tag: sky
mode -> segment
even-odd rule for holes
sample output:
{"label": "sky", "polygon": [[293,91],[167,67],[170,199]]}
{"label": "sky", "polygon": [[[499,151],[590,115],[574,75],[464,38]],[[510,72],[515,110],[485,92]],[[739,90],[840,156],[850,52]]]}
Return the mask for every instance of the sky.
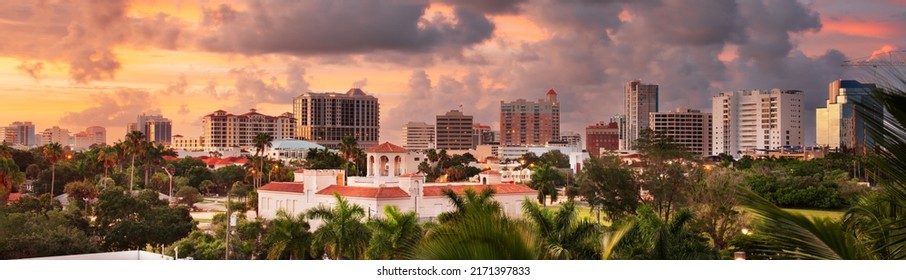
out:
{"label": "sky", "polygon": [[584,127],[622,112],[623,83],[635,79],[660,85],[660,111],[682,107],[710,111],[711,96],[724,91],[779,88],[804,90],[806,97],[806,143],[814,143],[814,108],[824,105],[829,81],[858,77],[860,70],[840,66],[845,61],[906,48],[906,0],[849,1],[845,0],[747,0],[725,1],[697,0],[373,0],[369,1],[347,0],[158,0],[138,1],[42,0],[38,1],[0,1],[0,126],[16,121],[34,121],[37,132],[56,125],[75,133],[95,124],[108,128],[108,143],[122,138],[127,122],[134,122],[138,113],[161,114],[173,121],[174,134],[201,136],[201,117],[219,109],[242,114],[253,108],[270,116],[292,111],[292,99],[304,92],[344,92],[356,86],[380,99],[381,141],[400,142],[401,126],[408,121],[434,122],[434,116],[461,107],[478,122],[499,128],[499,102],[518,99],[537,100],[553,87],[560,95],[562,131],[584,132]]}

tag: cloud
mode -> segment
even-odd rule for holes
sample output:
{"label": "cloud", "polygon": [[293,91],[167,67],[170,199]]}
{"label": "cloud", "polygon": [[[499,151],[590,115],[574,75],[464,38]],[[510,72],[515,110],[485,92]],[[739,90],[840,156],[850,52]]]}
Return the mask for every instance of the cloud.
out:
{"label": "cloud", "polygon": [[459,7],[463,7],[475,10],[482,13],[491,14],[515,14],[521,12],[521,5],[529,1],[526,0],[495,0],[491,1],[483,0],[441,0],[441,2]]}
{"label": "cloud", "polygon": [[43,77],[42,73],[41,73],[44,68],[44,63],[39,61],[22,61],[16,68],[17,70],[26,74],[36,80],[41,80]]}
{"label": "cloud", "polygon": [[89,98],[94,105],[81,111],[73,112],[68,112],[60,119],[60,123],[79,126],[98,125],[108,127],[119,127],[124,126],[129,122],[134,122],[136,116],[142,113],[153,114],[160,114],[156,100],[147,90],[124,88],[109,92],[104,92],[91,95]]}
{"label": "cloud", "polygon": [[425,12],[429,5],[428,1],[397,1],[393,0],[357,1],[344,0],[282,1],[252,1],[246,10],[240,11],[223,6],[205,12],[205,22],[209,24],[204,36],[198,42],[206,50],[254,55],[277,53],[297,55],[342,54],[363,54],[378,51],[396,51],[410,53],[425,53],[433,51],[459,51],[489,39],[495,27],[485,15],[470,9],[454,8],[454,19],[438,15],[426,19]]}
{"label": "cloud", "polygon": [[189,86],[187,79],[185,74],[181,74],[177,80],[178,81],[168,83],[166,87],[160,92],[165,95],[181,95],[186,94]]}
{"label": "cloud", "polygon": [[352,87],[354,88],[358,88],[362,89],[363,88],[368,84],[368,80],[367,77],[365,78],[360,79],[362,80],[358,80],[354,82],[353,81]]}

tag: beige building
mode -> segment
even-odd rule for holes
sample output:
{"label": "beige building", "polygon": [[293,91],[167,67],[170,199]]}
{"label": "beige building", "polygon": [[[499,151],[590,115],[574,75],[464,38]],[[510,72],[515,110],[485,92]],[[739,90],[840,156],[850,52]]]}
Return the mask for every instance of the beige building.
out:
{"label": "beige building", "polygon": [[409,122],[403,126],[402,133],[402,139],[403,147],[409,150],[413,151],[431,149],[435,148],[435,126],[433,125],[422,122]]}
{"label": "beige building", "polygon": [[621,130],[623,134],[620,138],[620,150],[634,150],[633,143],[638,138],[639,132],[643,129],[649,127],[650,122],[649,117],[651,112],[658,112],[659,92],[659,86],[656,84],[644,84],[639,80],[633,80],[625,84],[624,89],[624,100],[625,128]]}
{"label": "beige building", "polygon": [[204,151],[205,147],[204,136],[194,137],[185,137],[181,135],[173,135],[172,138],[171,144],[169,147],[173,149],[189,151]]}
{"label": "beige building", "polygon": [[93,126],[86,128],[85,132],[93,139],[89,141],[93,144],[104,145],[106,144],[106,130],[104,127],[98,126]]}
{"label": "beige building", "polygon": [[702,111],[683,108],[679,108],[674,111],[664,112],[652,112],[649,117],[650,121],[649,129],[664,133],[664,135],[672,138],[675,144],[685,147],[687,151],[702,156],[707,156],[711,154],[712,128],[712,115],[709,113],[702,113]]}
{"label": "beige building", "polygon": [[21,122],[17,121],[12,123],[7,127],[0,127],[0,132],[3,132],[3,135],[0,135],[0,139],[11,145],[32,146],[36,146],[35,131],[35,125],[31,122]]}
{"label": "beige building", "polygon": [[782,90],[777,88],[770,90],[742,90],[734,92],[724,92],[712,98],[712,116],[713,120],[712,155],[724,154],[736,157],[740,157],[744,152],[751,151],[762,153],[781,151],[792,152],[803,147],[803,105],[804,93],[799,90]]}
{"label": "beige building", "polygon": [[[272,182],[258,189],[259,218],[274,219],[278,210],[283,210],[294,216],[320,205],[335,205],[334,194],[338,194],[352,203],[361,206],[371,217],[383,217],[383,208],[392,205],[403,211],[414,211],[421,220],[435,219],[440,213],[454,210],[452,205],[442,192],[447,188],[460,195],[469,188],[479,191],[486,188],[490,188],[496,191],[493,199],[499,202],[505,215],[519,218],[522,214],[521,207],[522,201],[535,199],[537,195],[535,191],[525,185],[502,182],[501,174],[496,172],[483,172],[477,182],[426,183],[424,175],[416,174],[420,156],[401,147],[386,143],[366,149],[368,165],[367,177],[346,177],[343,170],[300,170],[296,172],[294,182]],[[318,228],[324,223],[319,220],[312,220],[312,228]]]}
{"label": "beige building", "polygon": [[359,146],[366,147],[376,145],[379,139],[380,117],[380,111],[378,99],[374,96],[368,95],[360,89],[354,88],[344,93],[304,93],[294,99],[293,112],[298,122],[295,131],[295,137],[314,142],[329,148],[337,148],[344,136],[352,136],[356,138]]}
{"label": "beige building", "polygon": [[[871,118],[880,119],[883,113],[881,108],[870,95],[870,91],[876,87],[874,84],[865,84],[851,80],[835,80],[829,84],[829,94],[825,108],[816,108],[816,145],[833,149],[852,149],[863,150],[871,141],[865,121]],[[854,104],[858,101],[868,106],[862,107]]]}
{"label": "beige building", "polygon": [[500,146],[506,146],[539,145],[543,145],[551,141],[556,141],[560,140],[560,107],[557,98],[558,93],[551,88],[546,94],[546,98],[540,99],[534,102],[521,99],[510,102],[501,101],[500,134]]}
{"label": "beige building", "polygon": [[52,143],[57,143],[63,146],[69,145],[70,134],[70,130],[54,126],[54,127],[46,129],[41,133],[41,144],[46,145]]}
{"label": "beige building", "polygon": [[457,150],[467,150],[473,148],[473,116],[464,114],[458,110],[451,110],[445,114],[436,116],[436,149]]}
{"label": "beige building", "polygon": [[279,116],[270,116],[259,113],[253,108],[249,112],[241,115],[234,115],[222,110],[221,109],[203,117],[203,133],[205,149],[210,150],[233,147],[248,148],[253,146],[255,136],[259,133],[266,133],[273,137],[274,140],[292,138],[296,123],[296,120],[291,113],[285,113]]}

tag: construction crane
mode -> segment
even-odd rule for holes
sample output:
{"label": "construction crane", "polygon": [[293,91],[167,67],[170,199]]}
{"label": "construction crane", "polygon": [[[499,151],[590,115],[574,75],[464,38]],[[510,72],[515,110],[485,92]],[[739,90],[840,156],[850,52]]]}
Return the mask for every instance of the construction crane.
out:
{"label": "construction crane", "polygon": [[869,67],[876,68],[880,66],[883,67],[901,67],[906,66],[906,50],[897,50],[893,51],[872,53],[872,55],[845,61],[841,66],[846,67]]}

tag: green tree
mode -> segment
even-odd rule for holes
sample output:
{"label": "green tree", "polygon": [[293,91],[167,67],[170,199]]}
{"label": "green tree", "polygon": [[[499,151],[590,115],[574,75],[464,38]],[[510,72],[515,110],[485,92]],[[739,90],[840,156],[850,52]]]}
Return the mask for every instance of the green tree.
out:
{"label": "green tree", "polygon": [[454,222],[464,216],[471,212],[492,214],[490,215],[501,215],[502,211],[501,204],[492,198],[497,192],[491,188],[483,188],[480,192],[476,192],[473,188],[469,188],[464,191],[462,197],[450,189],[442,189],[442,195],[450,201],[454,209],[451,211],[442,213],[437,216],[438,221],[442,223],[447,223]]}
{"label": "green tree", "polygon": [[19,168],[12,159],[4,158],[0,157],[0,205],[4,204],[8,198],[9,194],[17,189],[25,180],[25,174],[19,171]]}
{"label": "green tree", "polygon": [[310,219],[320,219],[324,224],[313,233],[313,246],[316,248],[322,248],[331,259],[360,259],[364,257],[364,253],[370,238],[370,232],[362,221],[365,216],[364,210],[361,206],[349,202],[344,198],[338,194],[334,194],[336,201],[336,206],[331,208],[320,205],[307,211],[307,217]]}
{"label": "green tree", "polygon": [[558,188],[562,187],[565,183],[565,178],[563,174],[549,163],[544,163],[533,168],[533,172],[529,186],[538,191],[538,202],[546,206],[547,197],[549,196],[552,203],[556,202],[558,198]]}
{"label": "green tree", "polygon": [[204,197],[201,194],[197,189],[190,186],[181,186],[175,194],[178,199],[178,204],[183,204],[190,208],[190,209],[194,208],[194,204],[203,201]]}
{"label": "green tree", "polygon": [[577,219],[576,202],[571,201],[564,203],[556,213],[551,210],[531,201],[525,200],[522,206],[525,217],[532,225],[538,237],[541,259],[563,260],[568,259],[599,259],[599,247],[601,231],[598,224],[585,219]]}
{"label": "green tree", "polygon": [[135,159],[137,156],[141,156],[143,151],[142,147],[145,140],[145,136],[139,131],[129,131],[126,136],[126,140],[123,144],[124,152],[131,155],[130,169],[130,177],[129,190],[132,191],[134,187],[134,177]]}
{"label": "green tree", "polygon": [[282,210],[278,210],[276,218],[270,221],[267,227],[264,239],[264,243],[269,248],[267,254],[267,259],[288,259],[292,260],[307,259],[311,250],[312,236],[309,223],[305,218],[305,214],[301,213],[296,218]]}
{"label": "green tree", "polygon": [[[23,209],[18,207],[0,207],[0,253],[0,259],[16,259],[63,255],[91,253],[98,251],[85,232],[74,225],[73,218],[68,216],[63,211],[46,209],[41,212],[34,212],[30,211],[20,212],[10,210]],[[48,203],[46,200],[42,202],[37,199],[23,197],[22,201],[32,199],[35,207],[47,207]]]}
{"label": "green tree", "polygon": [[186,258],[190,257],[196,260],[220,260],[224,258],[225,250],[225,245],[223,240],[215,238],[213,235],[197,230],[192,232],[186,237],[177,241],[167,248],[165,251],[167,255],[175,255],[175,249],[178,248],[180,258]]}
{"label": "green tree", "polygon": [[69,200],[76,205],[80,205],[84,203],[87,209],[89,202],[98,196],[98,190],[95,185],[88,181],[74,181],[66,184],[64,188],[65,193],[69,194]]}
{"label": "green tree", "polygon": [[272,147],[272,143],[274,139],[270,134],[264,133],[258,133],[254,138],[254,145],[256,149],[256,157],[258,158],[257,173],[255,188],[256,189],[261,186],[261,177],[263,173],[264,158],[266,157],[265,149]]}
{"label": "green tree", "polygon": [[564,154],[558,150],[553,150],[544,153],[538,158],[538,162],[544,164],[549,164],[554,167],[559,168],[570,168],[569,160],[568,156]]}
{"label": "green tree", "polygon": [[354,163],[355,156],[357,153],[358,148],[357,145],[357,141],[355,137],[349,135],[345,135],[342,139],[339,145],[339,150],[342,157],[346,162],[344,164],[344,169],[347,175],[349,173],[349,165]]}
{"label": "green tree", "polygon": [[64,158],[64,152],[62,146],[58,143],[55,142],[45,145],[43,150],[45,159],[51,166],[51,186],[50,193],[52,197],[54,196],[55,176],[56,172],[55,171],[56,162]]}
{"label": "green tree", "polygon": [[746,226],[747,220],[745,213],[741,212],[739,208],[738,192],[743,183],[741,176],[732,170],[724,168],[718,168],[708,172],[694,187],[690,192],[691,202],[690,208],[695,212],[696,216],[693,222],[693,227],[707,235],[710,239],[714,248],[720,250],[726,249],[732,239]]}
{"label": "green tree", "polygon": [[372,234],[366,253],[367,259],[373,259],[396,260],[404,259],[411,255],[416,245],[422,238],[424,233],[421,227],[418,223],[417,213],[413,211],[403,213],[395,206],[387,205],[384,210],[384,218],[374,218],[367,222],[366,226],[371,230]]}
{"label": "green tree", "polygon": [[326,149],[321,149],[311,148],[306,155],[304,167],[307,169],[342,169],[345,162],[344,159],[335,153],[330,151]]}
{"label": "green tree", "polygon": [[106,146],[99,149],[97,157],[97,161],[101,163],[104,167],[104,177],[108,177],[108,169],[116,164],[119,156],[116,148],[112,146]]}
{"label": "green tree", "polygon": [[162,245],[168,245],[187,236],[195,227],[196,222],[191,217],[187,208],[183,207],[169,208],[167,202],[158,198],[158,193],[150,190],[145,190],[134,196],[119,187],[107,187],[99,194],[96,209],[96,229],[101,240],[101,247],[107,250],[117,250],[140,249],[149,244],[155,247]]}
{"label": "green tree", "polygon": [[638,208],[636,217],[631,220],[635,225],[621,240],[614,254],[614,258],[619,259],[668,260],[680,260],[719,259],[719,254],[708,242],[702,234],[691,229],[690,223],[694,217],[693,213],[687,209],[679,210],[672,220],[666,221],[662,218],[649,206],[645,205]]}
{"label": "green tree", "polygon": [[639,189],[632,171],[622,165],[618,157],[602,155],[601,157],[591,157],[583,163],[584,167],[578,177],[577,185],[581,194],[593,209],[598,209],[599,213],[598,219],[600,220],[600,211],[606,212],[608,218],[614,221],[634,213],[639,204]]}

